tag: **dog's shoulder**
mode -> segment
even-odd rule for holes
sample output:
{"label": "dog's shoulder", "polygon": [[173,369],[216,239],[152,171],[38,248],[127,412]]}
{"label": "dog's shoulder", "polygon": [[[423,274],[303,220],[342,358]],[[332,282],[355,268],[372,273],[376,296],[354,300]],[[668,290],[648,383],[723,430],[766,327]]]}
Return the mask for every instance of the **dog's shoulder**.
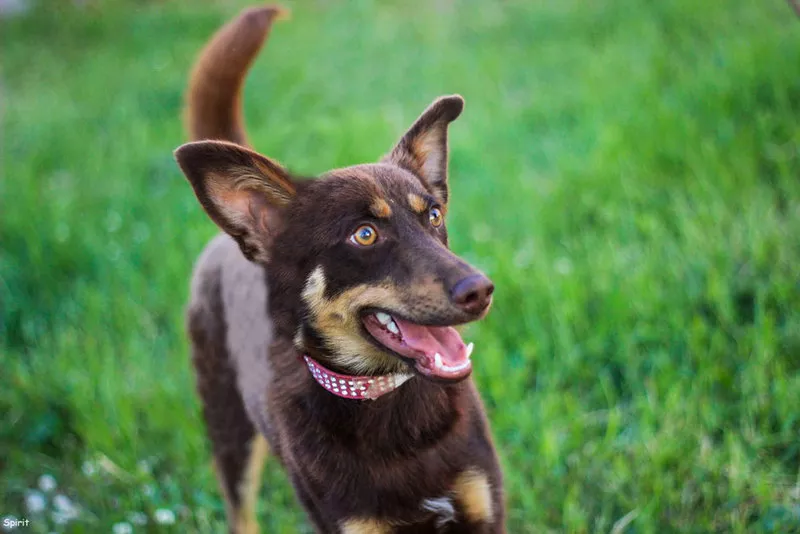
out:
{"label": "dog's shoulder", "polygon": [[[204,249],[194,266],[190,289],[189,304],[190,321],[192,316],[201,313],[212,316],[217,320],[223,320],[229,328],[229,336],[242,331],[246,332],[270,330],[267,312],[267,288],[264,267],[251,262],[244,257],[235,241],[226,234],[220,234],[213,238]],[[230,346],[232,353],[237,351],[237,346]]]}
{"label": "dog's shoulder", "polygon": [[264,267],[251,262],[245,258],[236,242],[226,234],[221,234],[211,240],[198,258],[193,272],[187,318],[190,333],[201,329],[205,340],[211,335],[218,336],[212,343],[225,348],[223,357],[235,372],[239,391],[251,417],[259,417],[258,410],[262,409],[266,385],[271,374],[268,359],[268,351],[273,339],[273,327],[268,315],[268,292]]}

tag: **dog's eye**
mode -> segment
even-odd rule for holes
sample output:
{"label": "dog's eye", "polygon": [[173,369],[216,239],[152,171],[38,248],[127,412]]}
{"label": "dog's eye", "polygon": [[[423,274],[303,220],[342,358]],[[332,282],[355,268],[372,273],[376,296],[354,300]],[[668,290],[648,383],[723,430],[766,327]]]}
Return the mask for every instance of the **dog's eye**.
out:
{"label": "dog's eye", "polygon": [[371,225],[362,225],[351,235],[350,240],[355,243],[364,246],[369,246],[374,244],[378,237],[377,232]]}
{"label": "dog's eye", "polygon": [[438,227],[442,225],[443,221],[443,216],[441,210],[437,207],[433,207],[429,213],[429,219],[431,223],[434,227]]}

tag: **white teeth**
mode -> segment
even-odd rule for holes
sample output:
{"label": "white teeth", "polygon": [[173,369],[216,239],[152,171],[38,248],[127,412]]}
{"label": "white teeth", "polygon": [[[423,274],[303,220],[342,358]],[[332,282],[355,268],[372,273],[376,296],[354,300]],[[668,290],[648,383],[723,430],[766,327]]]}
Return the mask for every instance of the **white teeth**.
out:
{"label": "white teeth", "polygon": [[459,371],[469,366],[471,362],[467,361],[466,361],[456,366],[451,366],[443,365],[441,368],[446,371],[452,372]]}
{"label": "white teeth", "polygon": [[471,342],[467,345],[466,350],[466,354],[467,358],[470,358],[474,348],[474,344],[475,343]]}
{"label": "white teeth", "polygon": [[395,334],[399,334],[399,329],[395,322],[390,318],[390,322],[384,326],[392,333]]}
{"label": "white teeth", "polygon": [[453,366],[443,364],[442,357],[440,353],[436,353],[434,357],[435,364],[436,368],[448,372],[456,372],[468,367],[470,365],[470,361],[468,360],[460,364]]}
{"label": "white teeth", "polygon": [[385,313],[381,312],[377,312],[375,315],[378,320],[381,324],[386,325],[392,320],[391,316]]}

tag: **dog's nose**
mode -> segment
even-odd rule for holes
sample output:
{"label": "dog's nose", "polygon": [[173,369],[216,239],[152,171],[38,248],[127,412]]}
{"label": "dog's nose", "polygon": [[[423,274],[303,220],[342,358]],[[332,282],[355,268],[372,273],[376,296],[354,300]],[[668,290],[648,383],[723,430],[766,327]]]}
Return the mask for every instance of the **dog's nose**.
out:
{"label": "dog's nose", "polygon": [[450,296],[453,303],[463,310],[469,313],[478,313],[484,310],[488,306],[491,301],[491,296],[494,290],[494,285],[487,277],[481,274],[473,274],[457,282],[452,288],[450,292]]}

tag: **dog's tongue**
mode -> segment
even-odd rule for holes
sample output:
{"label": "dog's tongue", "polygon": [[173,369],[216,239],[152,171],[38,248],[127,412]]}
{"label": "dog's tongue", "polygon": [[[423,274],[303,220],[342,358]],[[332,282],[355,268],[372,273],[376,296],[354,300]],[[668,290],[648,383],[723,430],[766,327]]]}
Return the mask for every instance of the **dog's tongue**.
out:
{"label": "dog's tongue", "polygon": [[410,348],[432,356],[436,353],[440,353],[446,364],[460,363],[462,352],[465,356],[465,346],[459,333],[453,327],[437,327],[420,325],[393,318],[401,331],[403,339]]}
{"label": "dog's tongue", "polygon": [[[395,317],[394,321],[399,327],[403,341],[409,351],[403,350],[404,355],[414,358],[423,372],[427,371],[431,374],[446,377],[451,374],[462,374],[454,370],[464,371],[469,359],[466,347],[459,333],[452,327],[440,327],[419,325]],[[442,366],[437,366],[435,361],[436,354],[440,355]],[[452,372],[447,368],[453,368]]]}
{"label": "dog's tongue", "polygon": [[397,318],[381,312],[364,316],[362,320],[366,329],[379,344],[412,361],[417,371],[427,376],[450,380],[458,380],[470,375],[472,368],[470,357],[473,347],[472,342],[466,347],[458,332],[452,327],[425,326]]}

